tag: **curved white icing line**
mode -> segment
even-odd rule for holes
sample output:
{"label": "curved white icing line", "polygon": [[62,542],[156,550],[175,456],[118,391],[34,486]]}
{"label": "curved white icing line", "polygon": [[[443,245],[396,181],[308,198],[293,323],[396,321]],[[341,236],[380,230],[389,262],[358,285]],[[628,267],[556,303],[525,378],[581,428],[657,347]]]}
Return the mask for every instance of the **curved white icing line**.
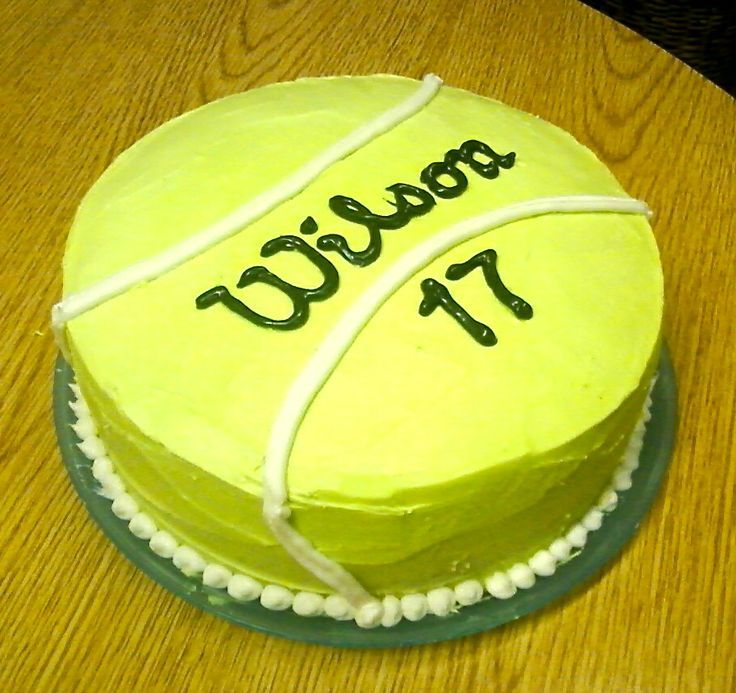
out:
{"label": "curved white icing line", "polygon": [[[194,550],[178,543],[172,535],[158,529],[154,521],[144,512],[140,512],[134,499],[126,493],[124,485],[115,472],[102,443],[95,435],[95,427],[83,398],[75,384],[69,384],[77,401],[69,403],[79,419],[73,426],[81,441],[78,446],[84,455],[92,461],[92,474],[100,485],[99,493],[112,501],[112,512],[127,523],[129,531],[140,539],[149,542],[149,548],[159,556],[171,558],[175,566],[186,575],[192,577],[200,576],[204,585],[224,589],[237,602],[258,600],[265,609],[280,610],[291,607],[294,612],[302,616],[326,615],[337,620],[353,619],[361,627],[375,627],[376,621],[362,619],[342,596],[331,594],[326,596],[305,592],[294,594],[285,586],[268,584],[264,586],[252,577],[233,573],[220,565],[208,563]],[[517,563],[507,570],[494,573],[482,581],[471,579],[458,584],[431,590],[425,595],[429,612],[442,616],[451,613],[458,606],[466,606],[485,598],[484,591],[492,598],[505,599],[513,597],[519,589],[528,589],[535,584],[537,575],[544,577],[553,573],[557,566],[571,560],[585,546],[589,532],[599,529],[606,514],[614,510],[618,501],[618,492],[631,488],[631,474],[637,469],[646,426],[651,417],[651,393],[657,376],[652,381],[642,411],[610,484],[589,511],[564,535],[553,541],[547,549],[540,550],[525,562]],[[416,599],[407,600],[388,595],[382,599],[380,626],[393,627],[403,618],[413,620],[421,615],[416,609]],[[299,604],[305,596],[314,604],[309,614]],[[443,593],[442,604],[437,604],[436,593]],[[445,613],[450,602],[454,605]]]}
{"label": "curved white icing line", "polygon": [[370,604],[376,600],[353,576],[338,563],[328,558],[314,548],[308,540],[291,526],[287,520],[289,512],[285,505],[277,505],[268,500],[268,491],[264,484],[264,520],[275,537],[284,548],[296,561],[324,583],[334,589],[349,602],[351,606],[357,609]]}
{"label": "curved white icing line", "polygon": [[411,96],[354,130],[342,139],[333,144],[282,181],[259,195],[208,227],[152,257],[140,261],[84,289],[69,295],[52,307],[52,328],[58,345],[64,356],[70,360],[63,327],[66,322],[139,284],[156,278],[231,236],[303,190],[325,170],[416,113],[434,97],[443,81],[434,74],[425,76],[421,85]]}
{"label": "curved white icing line", "polygon": [[287,469],[289,457],[299,425],[312,401],[364,326],[390,296],[420,270],[453,247],[500,226],[520,220],[555,212],[579,213],[592,212],[628,213],[649,215],[650,211],[645,203],[631,198],[603,196],[565,196],[535,199],[510,205],[460,222],[440,232],[408,251],[373,283],[348,310],[324,339],[290,387],[273,424],[263,466],[264,497],[263,502],[263,516],[270,529],[291,556],[317,578],[341,594],[356,608],[375,600],[349,572],[314,548],[309,541],[290,526],[288,519],[290,512],[287,506]]}

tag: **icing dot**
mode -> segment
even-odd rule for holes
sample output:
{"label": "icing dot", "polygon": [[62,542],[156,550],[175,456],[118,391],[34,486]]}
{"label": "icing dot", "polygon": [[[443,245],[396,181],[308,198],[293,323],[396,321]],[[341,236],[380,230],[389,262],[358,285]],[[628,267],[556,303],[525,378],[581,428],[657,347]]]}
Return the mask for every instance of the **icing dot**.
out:
{"label": "icing dot", "polygon": [[566,536],[567,541],[575,548],[583,548],[587,540],[587,531],[585,527],[580,524],[576,524],[571,528]]}
{"label": "icing dot", "polygon": [[603,515],[601,511],[597,509],[593,509],[588,512],[585,516],[582,521],[583,526],[590,531],[594,531],[600,528],[602,524],[603,519]]}
{"label": "icing dot", "polygon": [[125,491],[123,481],[116,473],[110,473],[100,482],[102,487],[100,493],[105,497],[111,500],[113,500]]}
{"label": "icing dot", "polygon": [[175,566],[183,573],[188,576],[199,575],[205,570],[206,564],[204,560],[196,551],[186,546],[179,546],[175,551],[172,558]]}
{"label": "icing dot", "polygon": [[72,402],[72,401],[68,402],[70,407],[78,417],[81,415],[90,413],[87,405],[85,400],[80,396],[76,401]]}
{"label": "icing dot", "polygon": [[555,572],[556,566],[556,561],[550,552],[546,550],[541,550],[534,554],[529,561],[529,566],[537,576],[550,576]]}
{"label": "icing dot", "polygon": [[620,470],[614,475],[613,486],[615,490],[620,491],[624,491],[630,488],[632,484],[631,475],[628,470]]}
{"label": "icing dot", "polygon": [[80,440],[83,440],[96,434],[96,426],[91,416],[80,416],[75,424],[72,424],[72,428]]}
{"label": "icing dot", "polygon": [[383,615],[381,621],[381,625],[385,627],[392,627],[399,623],[403,617],[401,603],[397,597],[390,595],[383,598]]}
{"label": "icing dot", "polygon": [[324,610],[327,615],[336,620],[348,620],[354,618],[354,610],[344,597],[340,595],[335,594],[325,597]]}
{"label": "icing dot", "polygon": [[536,577],[532,569],[527,564],[517,563],[508,570],[507,573],[510,579],[515,586],[520,589],[527,589],[532,587],[536,581]]}
{"label": "icing dot", "polygon": [[228,569],[218,564],[210,563],[212,564],[207,564],[203,571],[202,580],[204,585],[215,588],[226,588],[232,576],[232,572]]}
{"label": "icing dot", "polygon": [[652,400],[650,396],[648,396],[646,401],[644,414],[643,415],[642,420],[644,424],[648,423],[652,417],[651,408],[652,404]]}
{"label": "icing dot", "polygon": [[294,596],[292,592],[284,587],[276,585],[268,585],[264,587],[260,596],[260,603],[266,608],[279,611],[288,609],[293,602]]}
{"label": "icing dot", "polygon": [[98,437],[93,435],[86,438],[80,443],[76,445],[88,459],[93,460],[98,457],[106,455],[104,445]]}
{"label": "icing dot", "polygon": [[362,628],[374,628],[381,624],[381,620],[383,615],[383,606],[381,602],[374,601],[364,604],[358,609],[355,615],[355,621],[358,626]]}
{"label": "icing dot", "polygon": [[427,600],[429,612],[438,616],[443,617],[449,615],[455,606],[456,599],[454,590],[447,587],[434,589],[427,593]]}
{"label": "icing dot", "polygon": [[429,607],[428,601],[426,595],[417,593],[403,596],[400,601],[403,616],[410,621],[419,621],[427,614]]}
{"label": "icing dot", "polygon": [[152,551],[163,558],[172,558],[177,547],[177,541],[167,532],[162,530],[155,533],[151,538],[149,542],[149,545]]}
{"label": "icing dot", "polygon": [[92,466],[92,472],[94,477],[98,482],[102,483],[105,478],[114,473],[111,461],[106,456],[102,456],[95,459]]}
{"label": "icing dot", "polygon": [[81,396],[81,391],[79,387],[76,383],[77,382],[70,382],[68,386],[69,388],[75,396],[76,399],[79,399]]}
{"label": "icing dot", "polygon": [[293,611],[300,616],[311,617],[322,615],[324,611],[324,605],[325,599],[320,595],[309,592],[300,592],[295,595],[292,606]]}
{"label": "icing dot", "polygon": [[559,538],[553,542],[549,548],[549,552],[556,560],[561,562],[569,559],[571,553],[572,547],[569,541],[564,538]]}
{"label": "icing dot", "polygon": [[151,518],[145,513],[139,512],[130,520],[128,527],[132,534],[141,539],[149,540],[157,531],[157,527]]}
{"label": "icing dot", "polygon": [[114,500],[111,507],[113,513],[119,518],[125,520],[130,520],[138,513],[139,509],[135,500],[128,493],[120,493]]}
{"label": "icing dot", "polygon": [[494,597],[498,599],[507,599],[511,597],[516,593],[517,589],[513,582],[507,574],[502,572],[496,572],[486,580],[485,585],[488,592]]}
{"label": "icing dot", "polygon": [[455,594],[457,602],[464,606],[468,606],[478,602],[483,597],[483,586],[476,580],[468,580],[463,582],[462,582],[455,587]]}
{"label": "icing dot", "polygon": [[234,574],[229,580],[227,586],[227,591],[230,596],[237,601],[251,601],[257,599],[262,593],[263,587],[259,582],[250,577],[238,574]]}
{"label": "icing dot", "polygon": [[624,460],[619,469],[618,473],[622,475],[629,475],[638,468],[639,464],[638,458],[631,457]]}
{"label": "icing dot", "polygon": [[627,444],[627,453],[631,453],[638,454],[643,447],[643,436],[646,427],[644,423],[640,421],[636,426],[633,434]]}
{"label": "icing dot", "polygon": [[613,510],[616,506],[618,502],[618,496],[616,492],[613,488],[609,488],[602,494],[600,498],[598,503],[598,507],[600,510],[607,511]]}
{"label": "icing dot", "polygon": [[621,464],[621,468],[632,471],[639,466],[639,457],[642,447],[642,440],[633,441],[629,444],[625,453]]}

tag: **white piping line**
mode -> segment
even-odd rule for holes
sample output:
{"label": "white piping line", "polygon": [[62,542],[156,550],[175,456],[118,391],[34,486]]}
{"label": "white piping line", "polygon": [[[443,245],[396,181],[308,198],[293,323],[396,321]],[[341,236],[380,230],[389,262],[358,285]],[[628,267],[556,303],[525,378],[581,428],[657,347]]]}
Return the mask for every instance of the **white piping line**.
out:
{"label": "white piping line", "polygon": [[422,84],[412,95],[367,123],[363,124],[335,143],[276,185],[262,193],[205,229],[150,258],[142,260],[88,287],[66,297],[52,308],[51,324],[58,345],[68,362],[69,357],[64,328],[66,322],[141,283],[155,279],[231,236],[303,190],[330,166],[351,154],[372,140],[391,129],[424,107],[436,94],[443,82],[438,76],[431,74],[424,77]]}
{"label": "white piping line", "polygon": [[424,267],[455,246],[505,224],[549,213],[561,212],[574,213],[597,212],[643,214],[650,216],[651,212],[645,203],[631,198],[603,196],[564,196],[535,199],[510,205],[460,222],[442,231],[405,253],[360,296],[323,340],[287,392],[272,427],[263,467],[263,484],[264,488],[263,515],[268,526],[290,555],[316,577],[342,595],[356,608],[376,601],[349,572],[317,550],[289,524],[287,469],[290,454],[299,425],[311,403],[364,326],[393,293]]}

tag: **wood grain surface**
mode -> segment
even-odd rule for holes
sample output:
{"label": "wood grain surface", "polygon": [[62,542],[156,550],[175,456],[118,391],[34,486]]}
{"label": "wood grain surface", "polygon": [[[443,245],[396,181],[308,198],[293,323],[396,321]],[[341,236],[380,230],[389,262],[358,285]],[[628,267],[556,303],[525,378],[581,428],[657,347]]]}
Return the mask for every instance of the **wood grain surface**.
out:
{"label": "wood grain surface", "polygon": [[[0,329],[0,513],[0,691],[333,691],[480,690],[503,691],[734,691],[736,620],[734,502],[735,483],[736,299],[736,108],[731,98],[667,54],[573,0],[436,1],[176,0],[4,0],[0,9]],[[154,127],[185,110],[233,92],[297,76],[381,71],[417,77],[434,70],[451,84],[504,100],[557,123],[597,151],[633,195],[646,199],[656,212],[656,230],[666,277],[666,332],[679,380],[681,421],[677,449],[663,490],[635,539],[596,580],[542,611],[489,633],[452,642],[403,650],[343,651],[289,642],[240,629],[184,604],[134,569],[93,526],[71,488],[58,454],[49,407],[55,348],[48,326],[50,305],[60,297],[60,268],[65,236],[81,196],[117,154]]]}

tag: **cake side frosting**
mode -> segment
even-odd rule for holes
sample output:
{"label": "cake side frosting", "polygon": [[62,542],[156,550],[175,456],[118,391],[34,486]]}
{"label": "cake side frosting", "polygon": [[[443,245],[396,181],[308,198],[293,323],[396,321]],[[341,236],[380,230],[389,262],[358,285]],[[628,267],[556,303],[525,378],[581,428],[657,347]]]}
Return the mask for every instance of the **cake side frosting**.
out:
{"label": "cake side frosting", "polygon": [[[634,424],[654,362],[661,318],[661,279],[656,249],[646,220],[613,214],[591,214],[526,220],[460,246],[427,268],[427,276],[442,278],[448,267],[493,247],[504,282],[534,306],[534,319],[522,322],[491,298],[479,272],[452,286],[464,305],[498,333],[498,344],[486,352],[443,314],[419,316],[420,281],[405,284],[368,324],[312,405],[298,434],[288,473],[295,525],[318,546],[348,566],[379,592],[415,580],[428,588],[439,573],[470,575],[510,558],[509,545],[523,553],[568,522],[571,510],[591,504],[614,465],[616,448]],[[444,89],[428,108],[323,174],[307,190],[237,236],[148,285],[133,290],[69,323],[75,369],[114,458],[125,461],[118,471],[151,513],[210,557],[282,584],[318,588],[274,541],[260,521],[260,464],[270,424],[283,393],[320,338],[389,261],[442,227],[490,208],[544,194],[624,194],[607,170],[568,135],[532,117],[458,90]],[[327,203],[338,192],[388,215],[385,187],[402,180],[418,186],[421,169],[470,138],[486,141],[500,152],[516,151],[515,166],[490,181],[467,172],[468,188],[459,198],[438,200],[432,210],[398,230],[384,232],[381,256],[370,266],[356,267],[328,252],[341,278],[338,292],[312,309],[307,324],[291,332],[267,331],[218,306],[197,313],[192,301],[215,284],[234,285],[245,268],[267,262],[257,256],[261,246],[279,235],[297,233],[308,214],[326,231],[343,233],[358,248],[364,243],[365,230],[335,217]],[[148,252],[153,228],[138,230],[132,218],[125,239],[117,231],[126,193],[108,181],[106,190],[86,200],[71,236],[64,285],[77,289],[114,267],[117,245],[129,248],[130,257]],[[187,198],[202,172],[194,171],[190,188],[165,179],[135,189],[136,213],[146,220],[151,209],[164,236],[190,210],[215,215],[207,200]],[[314,100],[340,107],[358,119],[375,92],[416,88],[414,81],[383,78],[329,80]],[[191,150],[173,148],[158,136],[137,145],[129,175],[160,157],[175,171],[188,166]],[[317,285],[321,276],[301,257],[286,252],[267,261],[273,270],[304,285]],[[265,287],[249,287],[248,300],[266,315],[289,314],[283,296]],[[222,172],[208,168],[205,176],[248,191],[257,175],[234,167]],[[320,119],[296,116],[296,138],[306,141]],[[97,250],[98,266],[84,255],[96,234],[106,239]],[[201,119],[204,132],[212,131],[206,106],[183,121]],[[551,527],[526,527],[542,511]],[[156,187],[172,185],[177,208]],[[495,500],[487,515],[474,512],[489,496]],[[267,135],[258,132],[259,144],[268,147]],[[186,134],[196,141],[198,126]],[[317,102],[306,111],[319,114]]]}
{"label": "cake side frosting", "polygon": [[164,558],[170,558],[178,569],[191,578],[198,579],[207,587],[224,589],[235,602],[246,602],[258,599],[265,608],[276,610],[292,609],[297,615],[309,617],[325,615],[338,620],[354,619],[360,627],[394,626],[404,618],[415,622],[430,614],[445,617],[484,598],[510,599],[519,591],[534,587],[537,576],[544,578],[554,574],[558,566],[575,557],[585,545],[589,533],[600,529],[606,513],[616,509],[619,492],[629,489],[632,483],[632,473],[637,467],[646,423],[650,417],[651,397],[647,397],[642,417],[637,424],[610,484],[593,506],[566,534],[555,539],[547,548],[541,549],[527,560],[516,563],[507,570],[493,572],[482,581],[470,579],[455,584],[451,575],[447,586],[432,589],[425,594],[415,592],[401,597],[386,595],[381,601],[381,619],[366,619],[362,610],[356,611],[343,596],[334,594],[323,595],[304,591],[294,592],[281,585],[264,585],[250,576],[235,572],[218,563],[209,563],[197,552],[166,531],[159,528],[149,515],[141,511],[137,502],[126,490],[107,454],[103,443],[96,435],[96,427],[77,384],[70,384],[74,397],[69,403],[78,418],[73,427],[80,439],[79,448],[92,462],[91,471],[100,486],[99,492],[112,501],[111,512],[127,523],[131,533],[148,543],[151,551]]}

